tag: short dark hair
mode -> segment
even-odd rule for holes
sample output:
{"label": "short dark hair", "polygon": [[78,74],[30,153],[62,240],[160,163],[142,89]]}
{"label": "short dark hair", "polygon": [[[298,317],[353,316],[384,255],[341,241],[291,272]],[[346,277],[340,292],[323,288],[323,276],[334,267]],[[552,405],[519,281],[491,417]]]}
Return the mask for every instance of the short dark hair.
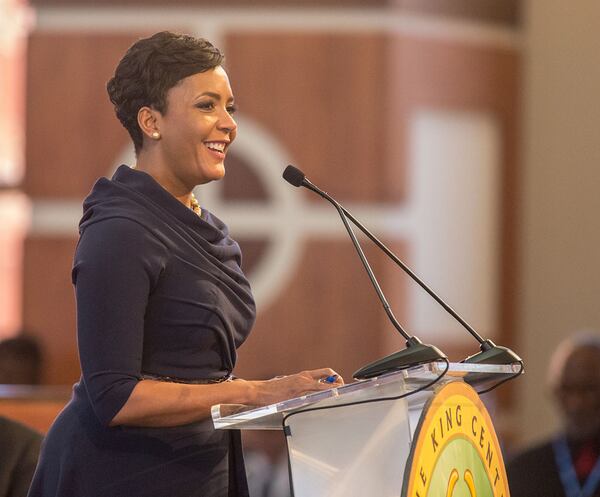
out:
{"label": "short dark hair", "polygon": [[167,109],[166,95],[169,89],[177,85],[179,81],[189,76],[212,69],[222,64],[225,56],[207,40],[186,35],[163,31],[138,41],[129,48],[115,69],[115,75],[107,82],[107,90],[111,101],[114,105],[117,117],[130,134],[137,154],[143,146],[143,134],[137,122],[137,116],[140,108],[147,106],[155,109],[164,114]]}

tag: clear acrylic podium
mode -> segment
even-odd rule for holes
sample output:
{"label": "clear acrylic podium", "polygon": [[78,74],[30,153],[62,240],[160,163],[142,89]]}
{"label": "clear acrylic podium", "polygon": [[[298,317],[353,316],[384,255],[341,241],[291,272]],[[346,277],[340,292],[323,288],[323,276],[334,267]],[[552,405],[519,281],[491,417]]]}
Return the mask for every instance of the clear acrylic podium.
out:
{"label": "clear acrylic podium", "polygon": [[[495,365],[451,363],[445,376],[430,388],[422,389],[443,372],[446,365],[440,362],[414,367],[259,408],[237,405],[216,405],[211,408],[215,429],[239,429],[284,430],[287,440],[291,480],[294,497],[356,497],[372,496],[385,497],[400,496],[405,468],[414,434],[425,404],[439,386],[451,381],[464,381],[479,390],[517,373],[520,365]],[[381,401],[387,398],[399,396],[403,398]]]}

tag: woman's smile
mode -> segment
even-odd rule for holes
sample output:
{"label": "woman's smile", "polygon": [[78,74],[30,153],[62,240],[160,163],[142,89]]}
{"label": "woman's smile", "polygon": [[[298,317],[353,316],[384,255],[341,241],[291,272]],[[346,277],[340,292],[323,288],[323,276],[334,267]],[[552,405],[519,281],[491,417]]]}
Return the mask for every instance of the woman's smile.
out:
{"label": "woman's smile", "polygon": [[225,157],[227,148],[230,142],[226,141],[207,141],[203,143],[217,159],[223,160]]}
{"label": "woman's smile", "polygon": [[224,160],[231,142],[235,139],[237,127],[232,115],[235,111],[232,92],[226,71],[219,66],[213,69],[184,78],[174,87],[170,89],[167,95],[167,108],[164,114],[158,114],[156,124],[161,132],[161,140],[156,144],[160,149],[160,156],[164,163],[164,167],[180,182],[190,187],[221,179],[225,173]]}

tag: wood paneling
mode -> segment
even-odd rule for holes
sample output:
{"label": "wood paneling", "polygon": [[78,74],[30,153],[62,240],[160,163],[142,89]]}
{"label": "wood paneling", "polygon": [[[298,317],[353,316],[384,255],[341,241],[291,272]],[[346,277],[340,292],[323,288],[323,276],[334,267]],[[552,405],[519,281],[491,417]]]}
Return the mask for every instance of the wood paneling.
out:
{"label": "wood paneling", "polygon": [[57,400],[44,400],[40,401],[34,400],[0,400],[0,415],[4,416],[22,423],[29,427],[42,433],[46,433],[54,420],[67,403],[67,398],[63,401]]}
{"label": "wood paneling", "polygon": [[[354,371],[366,363],[382,356],[392,335],[397,333],[388,320],[350,241],[343,238],[333,241],[307,238],[304,254],[290,285],[284,290],[276,305],[260,313],[254,330],[247,342],[240,350],[240,358],[237,371],[240,376],[264,378],[279,374],[286,374],[310,368],[331,367],[338,370],[348,381]],[[404,295],[394,291],[394,282],[398,277],[392,266],[378,250],[366,244],[365,252],[400,322],[406,310]],[[398,334],[397,349],[404,348],[404,341]],[[390,244],[391,249],[399,249],[401,245]]]}
{"label": "wood paneling", "polygon": [[[521,17],[520,0],[228,0],[226,5],[216,5],[222,7],[325,7],[334,8],[394,6],[407,11],[423,13],[428,15],[447,16],[514,25],[519,24]],[[37,7],[56,6],[83,6],[98,5],[98,0],[30,0],[31,4]],[[102,6],[138,6],[142,7],[155,6],[162,7],[166,3],[162,0],[102,0]],[[212,8],[216,6],[214,0],[170,0],[169,6],[202,7],[208,7]]]}
{"label": "wood paneling", "polygon": [[[390,0],[228,0],[227,3],[215,4],[214,0],[169,0],[169,6],[173,6],[224,7],[266,7],[270,6],[277,7],[290,7],[294,6],[303,7],[351,7],[380,6],[388,4]],[[30,0],[33,5],[38,7],[47,6],[98,6],[98,0]],[[143,7],[154,6],[165,7],[165,0],[102,0],[102,5],[107,6],[138,6]]]}
{"label": "wood paneling", "polygon": [[449,108],[488,110],[503,115],[514,116],[516,110],[515,105],[519,86],[518,71],[520,60],[518,53],[512,49],[506,49],[455,42],[398,36],[393,43],[393,68],[391,72],[393,79],[393,88],[396,88],[398,100],[417,106],[434,106],[438,108]]}
{"label": "wood paneling", "polygon": [[260,181],[256,174],[243,158],[238,155],[234,149],[227,154],[226,167],[226,174],[222,181],[222,195],[224,201],[235,201],[239,202],[248,201],[268,201],[268,195],[264,185]]}
{"label": "wood paneling", "polygon": [[72,262],[76,239],[29,236],[25,243],[24,268],[24,300],[23,305],[24,327],[39,340],[44,358],[44,384],[72,384],[79,376],[79,367],[76,344],[74,292],[71,281]]}
{"label": "wood paneling", "polygon": [[341,200],[382,202],[388,200],[385,176],[380,173],[387,165],[384,149],[386,118],[388,68],[386,62],[386,36],[381,34],[353,34],[287,33],[268,33],[232,34],[225,39],[226,64],[241,111],[250,115],[286,145],[298,166],[317,184],[335,184],[336,196]]}
{"label": "wood paneling", "polygon": [[31,36],[29,46],[26,125],[27,133],[25,190],[31,196],[84,198],[97,178],[106,174],[118,155],[129,141],[129,137],[116,118],[105,89],[106,83],[111,76],[118,61],[129,45],[139,37],[134,34],[127,36],[105,36],[98,34],[47,34],[35,33]]}
{"label": "wood paneling", "polygon": [[416,12],[443,17],[444,16],[469,19],[493,23],[500,23],[510,25],[518,25],[521,21],[521,6],[522,2],[519,0],[395,0],[395,5],[408,11]]}

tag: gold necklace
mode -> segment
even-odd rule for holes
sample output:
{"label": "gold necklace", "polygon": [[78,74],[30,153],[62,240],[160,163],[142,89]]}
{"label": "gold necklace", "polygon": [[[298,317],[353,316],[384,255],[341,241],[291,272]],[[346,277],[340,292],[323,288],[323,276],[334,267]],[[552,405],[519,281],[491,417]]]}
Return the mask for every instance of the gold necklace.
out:
{"label": "gold necklace", "polygon": [[[189,207],[193,212],[199,216],[201,216],[201,212],[202,212],[199,204],[193,192],[191,192],[190,206]],[[137,168],[137,164],[133,164],[135,165],[131,166],[130,165],[131,169],[135,169]]]}
{"label": "gold necklace", "polygon": [[201,216],[201,209],[197,200],[193,192],[191,193],[190,206],[191,210],[199,216]]}

